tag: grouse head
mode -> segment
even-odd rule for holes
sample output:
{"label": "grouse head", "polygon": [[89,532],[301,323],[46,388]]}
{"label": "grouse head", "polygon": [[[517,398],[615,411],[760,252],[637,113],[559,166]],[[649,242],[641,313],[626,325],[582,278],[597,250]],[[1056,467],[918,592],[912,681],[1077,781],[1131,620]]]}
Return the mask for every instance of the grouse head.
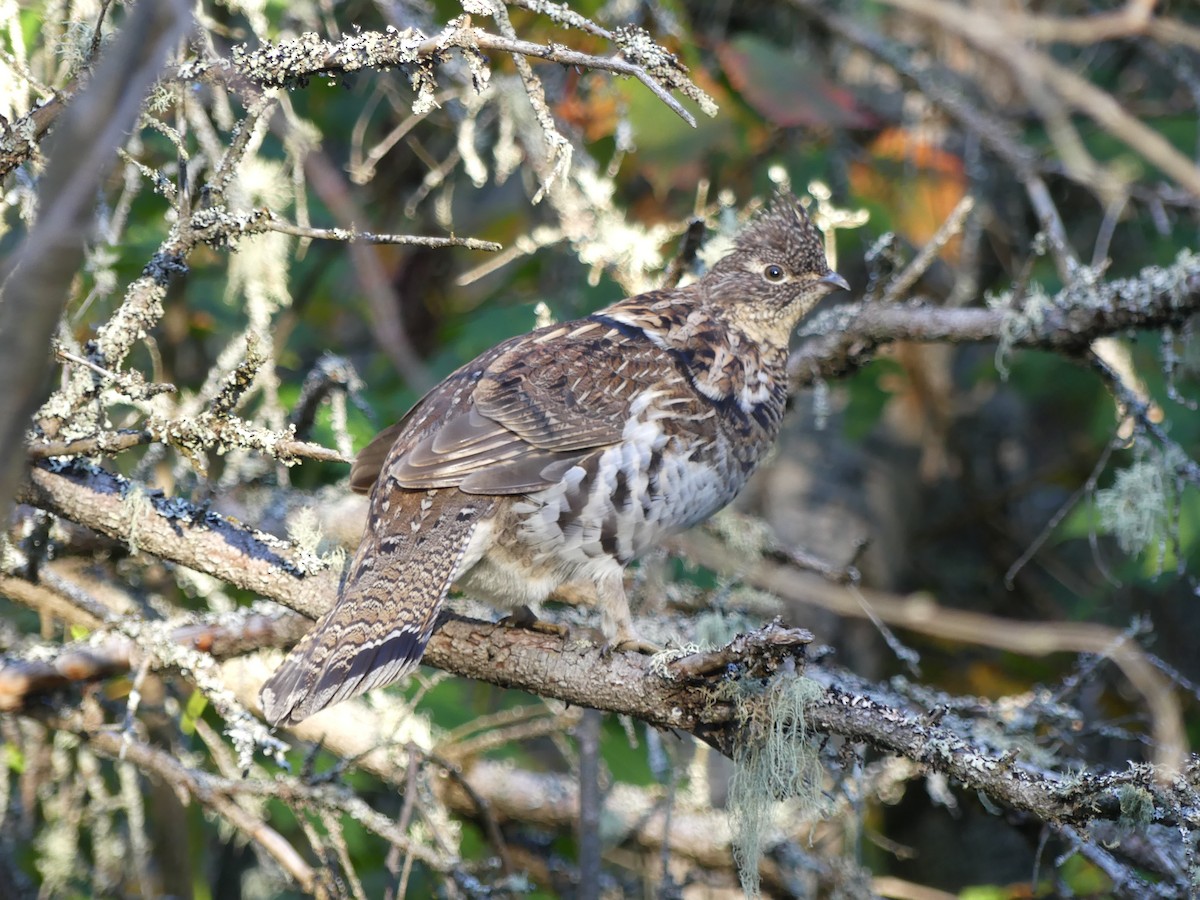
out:
{"label": "grouse head", "polygon": [[844,278],[831,270],[826,259],[823,239],[794,195],[780,192],[768,206],[751,219],[735,239],[734,249],[717,263],[705,278],[707,304],[714,313],[759,342],[786,346],[791,333],[801,318],[831,291],[850,288]]}

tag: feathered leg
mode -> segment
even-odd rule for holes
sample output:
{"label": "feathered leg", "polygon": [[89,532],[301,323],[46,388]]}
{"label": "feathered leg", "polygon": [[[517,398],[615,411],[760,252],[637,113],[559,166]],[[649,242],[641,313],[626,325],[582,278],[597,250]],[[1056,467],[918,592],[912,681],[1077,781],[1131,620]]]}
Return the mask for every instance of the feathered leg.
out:
{"label": "feathered leg", "polygon": [[601,617],[601,629],[605,639],[603,650],[607,653],[616,650],[631,651],[651,655],[658,652],[661,648],[639,637],[635,631],[626,592],[624,586],[622,569],[614,563],[612,569],[598,576],[595,583],[596,595]]}

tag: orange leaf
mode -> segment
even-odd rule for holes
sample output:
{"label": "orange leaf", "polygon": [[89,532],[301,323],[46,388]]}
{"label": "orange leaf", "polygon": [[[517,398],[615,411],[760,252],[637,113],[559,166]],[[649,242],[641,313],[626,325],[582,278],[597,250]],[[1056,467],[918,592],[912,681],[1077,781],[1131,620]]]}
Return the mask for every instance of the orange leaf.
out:
{"label": "orange leaf", "polygon": [[[920,246],[930,239],[964,195],[968,186],[963,162],[958,156],[941,148],[927,136],[898,127],[884,130],[869,148],[872,160],[853,162],[850,167],[850,183],[857,194],[885,205],[891,210],[897,231],[915,245]],[[956,237],[943,251],[943,256],[950,261],[957,259],[959,243]]]}

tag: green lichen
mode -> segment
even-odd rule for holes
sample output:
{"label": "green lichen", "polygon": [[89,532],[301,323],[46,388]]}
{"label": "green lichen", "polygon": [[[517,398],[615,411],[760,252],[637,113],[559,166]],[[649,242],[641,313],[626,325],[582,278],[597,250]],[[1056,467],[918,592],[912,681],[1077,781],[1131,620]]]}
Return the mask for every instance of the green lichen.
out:
{"label": "green lichen", "polygon": [[749,561],[756,559],[775,547],[776,543],[774,533],[769,524],[762,520],[726,509],[719,512],[708,521],[707,527],[722,540],[725,545]]}
{"label": "green lichen", "polygon": [[694,617],[695,637],[697,643],[708,648],[723,647],[739,634],[750,631],[759,626],[760,622],[740,612],[717,609],[703,612]]}

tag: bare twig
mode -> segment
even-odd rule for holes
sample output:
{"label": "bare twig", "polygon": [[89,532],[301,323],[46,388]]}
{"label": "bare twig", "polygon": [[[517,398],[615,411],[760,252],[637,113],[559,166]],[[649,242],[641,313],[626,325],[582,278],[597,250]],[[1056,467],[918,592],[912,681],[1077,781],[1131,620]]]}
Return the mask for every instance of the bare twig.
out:
{"label": "bare twig", "polygon": [[975,198],[967,194],[958,203],[936,232],[907,267],[888,285],[881,302],[887,304],[893,303],[902,298],[930,267],[949,241],[961,233],[967,218],[975,206]]}
{"label": "bare twig", "polygon": [[577,896],[582,900],[599,900],[602,894],[601,877],[601,820],[603,809],[603,797],[601,789],[601,766],[600,743],[602,716],[597,710],[586,710],[575,732],[579,749],[577,846],[578,850],[578,883]]}
{"label": "bare twig", "polygon": [[[398,371],[414,390],[423,391],[432,386],[433,381],[411,340],[399,313],[400,307],[388,274],[377,253],[369,244],[354,242],[349,245],[355,275],[367,298],[381,346]],[[343,176],[322,151],[314,149],[304,156],[304,167],[310,186],[344,227],[352,228],[354,223],[366,219],[363,211],[351,193]]]}
{"label": "bare twig", "polygon": [[368,244],[400,244],[430,248],[462,247],[467,249],[497,252],[503,249],[502,245],[495,242],[471,238],[386,234],[358,230],[354,227],[326,229],[306,227],[287,222],[273,212],[269,217],[267,227],[271,230],[304,238],[331,240],[353,243],[360,242]]}

